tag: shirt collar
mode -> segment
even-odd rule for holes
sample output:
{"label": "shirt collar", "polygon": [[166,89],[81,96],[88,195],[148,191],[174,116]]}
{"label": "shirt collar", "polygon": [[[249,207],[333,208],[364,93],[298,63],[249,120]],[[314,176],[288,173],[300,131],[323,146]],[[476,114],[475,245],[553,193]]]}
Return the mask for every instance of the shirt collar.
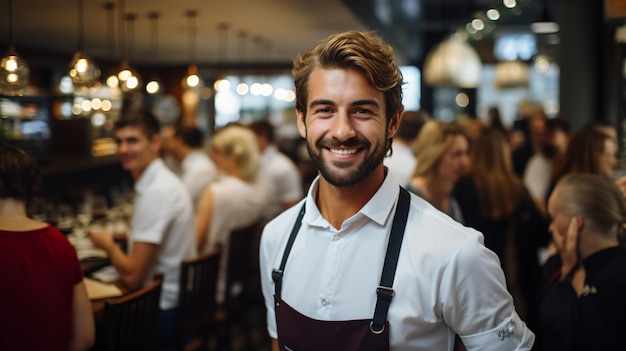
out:
{"label": "shirt collar", "polygon": [[163,161],[159,158],[152,161],[139,178],[135,184],[135,190],[136,194],[141,194],[146,188],[159,170],[165,167]]}
{"label": "shirt collar", "polygon": [[[367,203],[352,218],[359,216],[366,216],[372,221],[384,227],[386,221],[391,217],[392,209],[394,209],[399,195],[399,183],[387,170],[385,178],[381,186]],[[316,204],[316,199],[317,189],[319,185],[319,174],[311,184],[306,201],[306,212],[303,221],[312,225],[327,227],[331,226],[322,216]],[[351,219],[346,220],[346,222],[350,221]]]}

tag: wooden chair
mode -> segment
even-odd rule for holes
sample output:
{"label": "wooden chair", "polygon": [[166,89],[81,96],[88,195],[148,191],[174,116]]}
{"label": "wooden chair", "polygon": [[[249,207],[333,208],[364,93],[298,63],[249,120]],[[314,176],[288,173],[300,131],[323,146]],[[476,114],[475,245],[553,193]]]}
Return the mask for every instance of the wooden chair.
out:
{"label": "wooden chair", "polygon": [[191,349],[198,349],[205,350],[208,342],[211,326],[217,309],[216,296],[221,250],[217,249],[212,252],[194,259],[183,261],[181,268],[178,311],[178,320],[176,326],[176,348],[180,351]]}
{"label": "wooden chair", "polygon": [[134,351],[153,350],[158,317],[163,275],[158,274],[152,283],[138,290],[111,301],[105,301],[104,313],[102,325],[102,334],[98,336],[99,344],[98,350],[111,351]]}
{"label": "wooden chair", "polygon": [[218,319],[223,329],[223,336],[226,340],[221,342],[222,346],[230,349],[229,344],[223,346],[224,342],[229,343],[231,338],[231,330],[234,325],[239,326],[244,335],[245,348],[249,350],[251,345],[250,334],[250,327],[247,314],[248,310],[250,294],[250,284],[254,279],[258,272],[258,246],[259,235],[262,228],[262,223],[255,223],[249,226],[239,229],[232,232],[229,237],[228,248],[228,254],[226,266],[226,285],[224,301],[220,308]]}

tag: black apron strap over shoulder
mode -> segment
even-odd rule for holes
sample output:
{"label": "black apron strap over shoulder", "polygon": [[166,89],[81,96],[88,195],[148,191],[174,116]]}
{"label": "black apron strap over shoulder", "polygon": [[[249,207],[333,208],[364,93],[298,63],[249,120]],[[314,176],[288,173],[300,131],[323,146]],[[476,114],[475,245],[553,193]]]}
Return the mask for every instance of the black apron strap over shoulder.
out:
{"label": "black apron strap over shoulder", "polygon": [[273,269],[272,274],[272,278],[274,282],[275,290],[274,297],[275,295],[275,302],[276,306],[280,301],[281,299],[282,287],[282,282],[283,272],[290,252],[301,225],[302,220],[304,216],[306,207],[306,200],[302,205],[289,237],[288,241],[285,248],[279,269]]}
{"label": "black apron strap over shoulder", "polygon": [[394,217],[390,236],[387,248],[383,269],[379,286],[376,290],[377,298],[373,319],[370,325],[370,329],[373,333],[378,334],[384,330],[385,323],[387,319],[388,310],[394,293],[393,284],[400,251],[402,243],[410,206],[410,194],[404,188],[400,187],[400,193]]}
{"label": "black apron strap over shoulder", "polygon": [[[377,335],[383,332],[389,308],[394,291],[392,287],[401,246],[408,216],[410,205],[410,194],[404,188],[400,187],[399,198],[393,220],[391,232],[387,248],[380,284],[376,290],[377,294],[377,301],[373,318],[370,324],[370,330]],[[281,300],[282,284],[283,272],[290,252],[301,225],[302,219],[305,213],[305,204],[303,204],[294,225],[287,242],[279,268],[272,271],[272,278],[274,282],[275,292],[275,306],[278,306]]]}

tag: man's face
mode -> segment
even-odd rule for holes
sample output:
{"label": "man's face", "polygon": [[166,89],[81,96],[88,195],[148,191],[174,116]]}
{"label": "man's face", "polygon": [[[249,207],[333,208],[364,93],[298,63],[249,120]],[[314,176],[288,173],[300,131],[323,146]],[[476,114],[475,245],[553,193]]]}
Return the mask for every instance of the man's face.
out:
{"label": "man's face", "polygon": [[149,140],[140,127],[129,126],[115,130],[115,137],[118,147],[117,153],[124,169],[128,170],[136,180],[139,177],[152,161],[157,158],[161,142],[160,136],[156,134]]}
{"label": "man's face", "polygon": [[365,178],[378,167],[383,167],[382,162],[386,152],[386,140],[396,134],[402,110],[396,113],[388,125],[386,120],[384,94],[369,85],[363,73],[357,70],[336,68],[329,69],[319,68],[311,73],[308,83],[307,111],[305,117],[298,110],[298,126],[301,136],[306,138],[309,155],[325,180],[336,186],[348,186],[356,184]]}

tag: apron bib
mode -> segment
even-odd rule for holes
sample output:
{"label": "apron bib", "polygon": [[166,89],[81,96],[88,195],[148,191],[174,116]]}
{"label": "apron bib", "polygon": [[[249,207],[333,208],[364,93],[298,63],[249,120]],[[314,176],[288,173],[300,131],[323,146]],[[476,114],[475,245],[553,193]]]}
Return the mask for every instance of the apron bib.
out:
{"label": "apron bib", "polygon": [[292,230],[283,254],[280,269],[273,269],[272,276],[275,286],[274,302],[278,336],[280,350],[291,351],[321,350],[330,351],[389,351],[389,324],[387,320],[387,314],[394,292],[392,287],[410,205],[410,194],[400,186],[400,194],[393,221],[392,228],[387,248],[380,284],[376,289],[377,300],[373,318],[369,319],[337,321],[326,321],[314,319],[301,314],[281,299],[282,279],[286,262],[300,227],[305,211],[305,205],[303,204]]}

